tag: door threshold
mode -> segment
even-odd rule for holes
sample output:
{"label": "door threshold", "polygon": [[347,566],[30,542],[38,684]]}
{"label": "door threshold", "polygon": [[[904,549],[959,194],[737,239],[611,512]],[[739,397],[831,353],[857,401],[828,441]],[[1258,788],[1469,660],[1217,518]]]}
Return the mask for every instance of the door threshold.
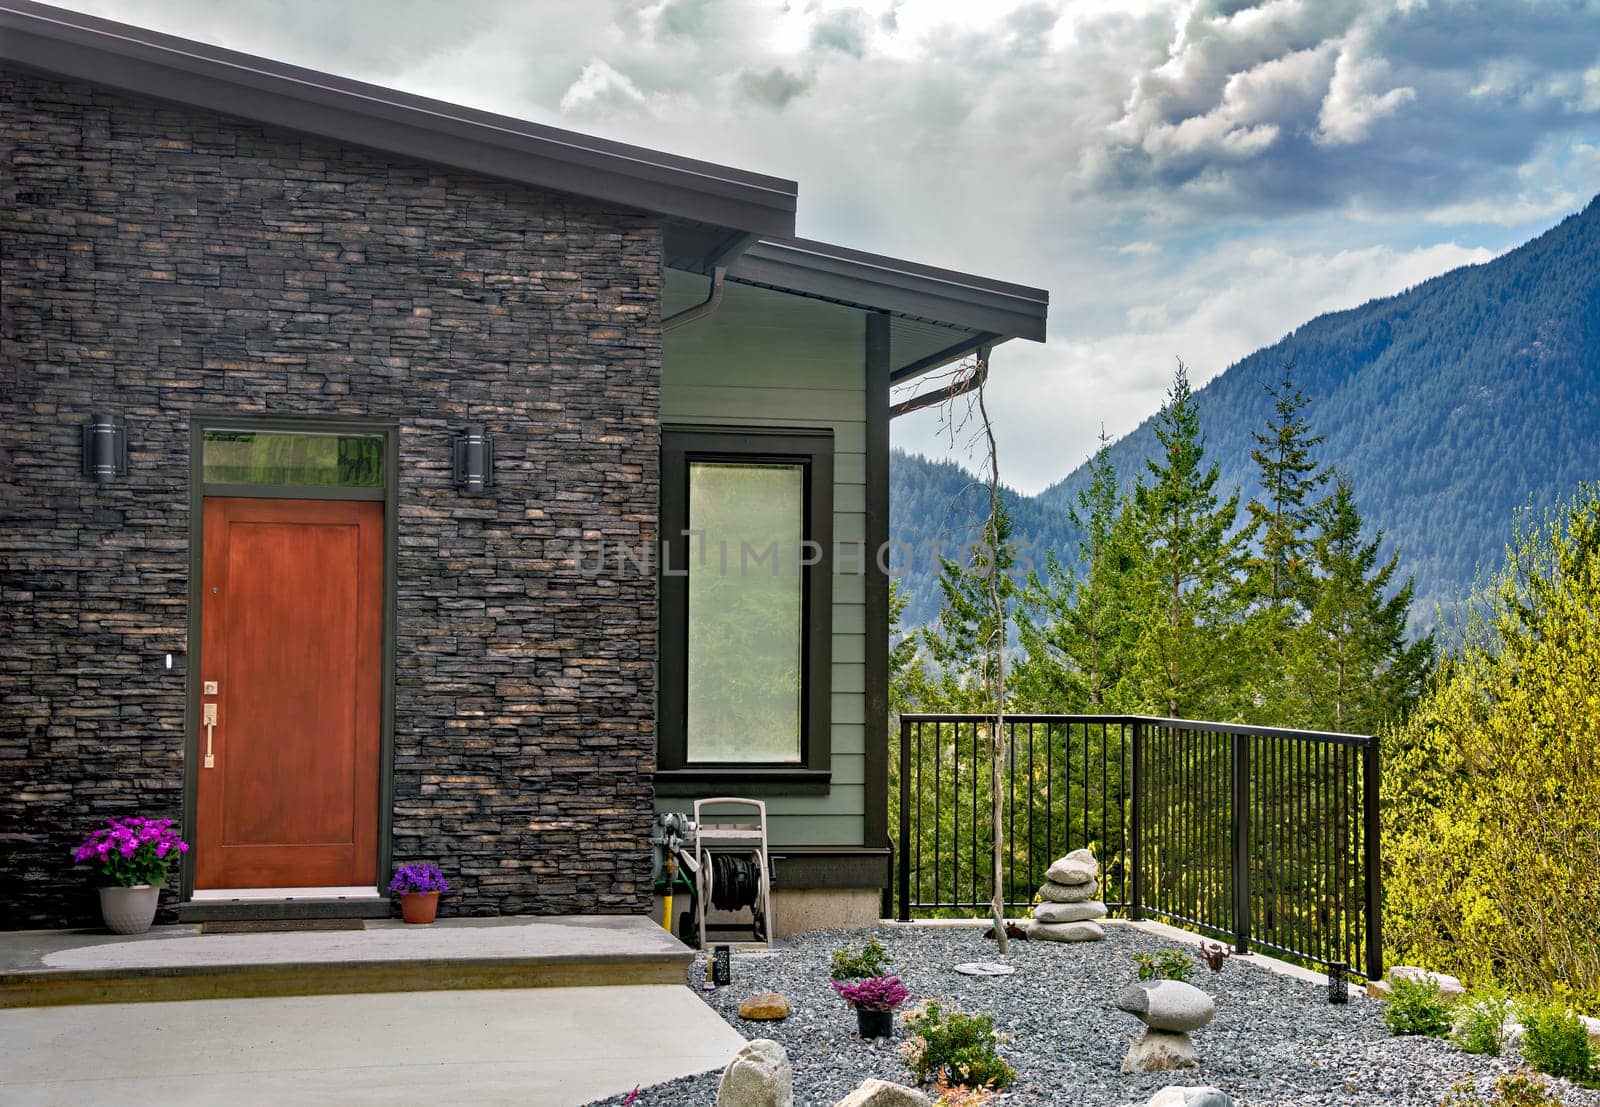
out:
{"label": "door threshold", "polygon": [[264,888],[197,889],[192,895],[191,902],[203,902],[245,900],[265,900],[349,898],[369,898],[379,896],[374,885],[356,886],[319,886]]}
{"label": "door threshold", "polygon": [[180,922],[197,922],[247,920],[337,918],[387,918],[391,913],[391,899],[371,886],[348,887],[309,887],[262,889],[198,889],[190,900],[177,906]]}

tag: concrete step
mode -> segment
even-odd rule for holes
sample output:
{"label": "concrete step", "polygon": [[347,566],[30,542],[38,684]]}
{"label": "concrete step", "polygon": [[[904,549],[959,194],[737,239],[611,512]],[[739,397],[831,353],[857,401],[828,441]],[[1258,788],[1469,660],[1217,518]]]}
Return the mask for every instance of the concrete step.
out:
{"label": "concrete step", "polygon": [[427,926],[409,926],[393,919],[370,921],[365,930],[203,935],[195,925],[159,927],[144,935],[128,937],[95,932],[31,931],[0,934],[0,1008],[81,1004],[498,988],[681,984],[694,952],[647,918],[620,915],[442,920]]}

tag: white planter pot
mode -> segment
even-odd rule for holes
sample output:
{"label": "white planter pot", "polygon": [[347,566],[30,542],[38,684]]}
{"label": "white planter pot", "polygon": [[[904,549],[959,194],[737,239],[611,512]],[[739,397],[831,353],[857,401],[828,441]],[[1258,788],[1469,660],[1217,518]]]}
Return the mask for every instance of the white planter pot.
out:
{"label": "white planter pot", "polygon": [[145,884],[128,887],[115,886],[101,887],[99,891],[103,920],[108,929],[117,934],[136,934],[145,932],[151,928],[156,912],[160,891],[159,887]]}

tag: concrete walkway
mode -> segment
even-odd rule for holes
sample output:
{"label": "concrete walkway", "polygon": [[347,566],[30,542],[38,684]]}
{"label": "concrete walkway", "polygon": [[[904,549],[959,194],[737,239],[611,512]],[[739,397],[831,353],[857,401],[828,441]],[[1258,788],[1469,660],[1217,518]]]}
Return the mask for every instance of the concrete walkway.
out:
{"label": "concrete walkway", "polygon": [[0,1011],[5,1062],[0,1067],[0,1103],[22,1107],[148,1104],[247,1107],[257,1104],[516,1104],[520,1107],[575,1105],[651,1083],[723,1067],[745,1040],[686,987],[680,984],[318,996],[11,1009]]}

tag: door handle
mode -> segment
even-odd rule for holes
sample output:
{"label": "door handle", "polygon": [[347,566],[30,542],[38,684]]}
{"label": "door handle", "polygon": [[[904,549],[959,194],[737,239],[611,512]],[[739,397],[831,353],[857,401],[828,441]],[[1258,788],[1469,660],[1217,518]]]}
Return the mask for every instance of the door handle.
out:
{"label": "door handle", "polygon": [[202,704],[202,722],[206,731],[206,749],[203,764],[204,768],[209,769],[214,768],[215,762],[213,751],[213,734],[217,721],[217,704],[213,702]]}

